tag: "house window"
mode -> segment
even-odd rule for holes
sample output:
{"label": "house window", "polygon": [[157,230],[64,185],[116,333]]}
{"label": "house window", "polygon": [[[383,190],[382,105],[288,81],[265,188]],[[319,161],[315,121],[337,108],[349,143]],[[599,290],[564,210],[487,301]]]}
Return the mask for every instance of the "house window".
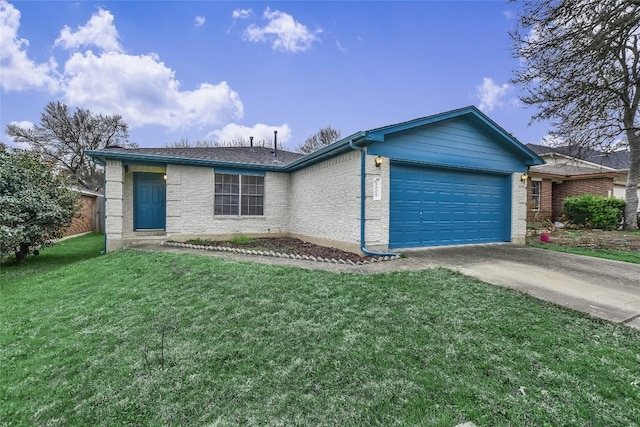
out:
{"label": "house window", "polygon": [[214,215],[263,215],[264,209],[264,176],[257,176],[233,174],[223,174],[215,173]]}
{"label": "house window", "polygon": [[531,191],[532,209],[535,210],[540,210],[541,181],[531,181]]}

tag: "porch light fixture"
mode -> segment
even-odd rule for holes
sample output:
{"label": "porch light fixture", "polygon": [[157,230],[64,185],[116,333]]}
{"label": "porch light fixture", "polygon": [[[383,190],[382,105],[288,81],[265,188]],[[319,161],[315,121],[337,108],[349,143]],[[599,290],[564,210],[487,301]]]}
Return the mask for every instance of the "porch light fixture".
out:
{"label": "porch light fixture", "polygon": [[163,177],[165,181],[167,180],[167,176],[165,173]]}
{"label": "porch light fixture", "polygon": [[522,174],[520,178],[522,182],[526,182],[528,178],[529,178],[527,174],[525,173],[526,174]]}
{"label": "porch light fixture", "polygon": [[382,164],[383,162],[383,158],[381,156],[377,156],[374,161],[375,162],[375,166],[379,168]]}

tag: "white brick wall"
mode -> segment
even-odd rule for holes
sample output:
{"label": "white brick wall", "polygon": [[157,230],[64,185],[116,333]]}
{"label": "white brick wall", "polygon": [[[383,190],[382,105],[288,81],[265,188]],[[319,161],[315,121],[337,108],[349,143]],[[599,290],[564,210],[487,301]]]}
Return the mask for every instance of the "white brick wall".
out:
{"label": "white brick wall", "polygon": [[511,242],[517,244],[525,244],[526,226],[526,216],[527,212],[526,201],[526,197],[527,191],[526,186],[526,182],[522,182],[520,178],[523,173],[515,173],[511,175],[512,185],[512,195],[511,218]]}
{"label": "white brick wall", "polygon": [[[390,164],[388,159],[384,158],[383,163],[380,167],[376,167],[374,161],[377,156],[373,156],[367,155],[365,161],[365,169],[366,173],[365,182],[365,201],[366,205],[365,212],[366,219],[365,236],[365,244],[367,249],[377,251],[387,251],[389,239],[390,179]],[[381,190],[381,201],[373,200],[373,182],[374,178],[380,178],[382,186]]]}
{"label": "white brick wall", "polygon": [[106,184],[105,188],[106,212],[105,230],[107,242],[107,251],[114,250],[121,247],[123,225],[123,191],[124,175],[121,161],[117,160],[107,160],[105,178]]}
{"label": "white brick wall", "polygon": [[319,241],[334,241],[337,246],[359,249],[360,231],[360,224],[359,220],[360,212],[360,152],[352,151],[298,171],[291,174],[291,189],[290,230],[292,234],[307,238],[315,238]]}
{"label": "white brick wall", "polygon": [[289,219],[288,213],[289,205],[289,176],[285,173],[266,172],[265,177],[265,202],[264,215],[260,216],[214,215],[214,169],[209,167],[188,166],[180,165],[168,165],[167,172],[167,234],[169,238],[182,239],[190,237],[212,238],[217,237],[227,237],[240,234],[246,235],[281,234],[287,234]]}

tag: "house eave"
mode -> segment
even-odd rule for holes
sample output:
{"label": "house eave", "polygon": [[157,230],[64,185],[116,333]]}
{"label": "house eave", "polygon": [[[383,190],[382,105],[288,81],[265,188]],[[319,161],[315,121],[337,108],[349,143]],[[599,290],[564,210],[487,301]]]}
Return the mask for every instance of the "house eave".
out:
{"label": "house eave", "polygon": [[101,150],[88,150],[84,153],[93,158],[99,164],[103,166],[106,164],[106,160],[117,160],[135,162],[149,162],[165,164],[178,164],[209,167],[229,167],[254,170],[259,170],[279,172],[286,172],[286,165],[273,165],[254,163],[232,162],[204,159],[184,158],[180,157],[144,154],[115,152],[107,153]]}
{"label": "house eave", "polygon": [[625,175],[617,172],[599,172],[583,174],[565,174],[542,172],[537,172],[534,170],[530,170],[528,173],[531,178],[538,178],[556,180],[566,181],[573,180],[579,180],[599,178],[620,178]]}
{"label": "house eave", "polygon": [[286,172],[292,172],[301,169],[335,156],[352,150],[349,144],[352,141],[357,144],[361,144],[365,134],[364,132],[358,132],[331,144],[292,162],[286,166]]}

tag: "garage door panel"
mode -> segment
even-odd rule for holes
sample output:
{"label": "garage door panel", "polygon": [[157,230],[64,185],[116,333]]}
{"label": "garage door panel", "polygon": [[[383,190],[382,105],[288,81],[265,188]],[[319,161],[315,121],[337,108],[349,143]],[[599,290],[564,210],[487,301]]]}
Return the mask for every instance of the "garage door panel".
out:
{"label": "garage door panel", "polygon": [[505,176],[444,169],[426,168],[393,164],[391,168],[390,229],[390,247],[410,247],[495,242],[504,241],[509,238],[506,225],[508,204],[507,189],[507,180]]}

